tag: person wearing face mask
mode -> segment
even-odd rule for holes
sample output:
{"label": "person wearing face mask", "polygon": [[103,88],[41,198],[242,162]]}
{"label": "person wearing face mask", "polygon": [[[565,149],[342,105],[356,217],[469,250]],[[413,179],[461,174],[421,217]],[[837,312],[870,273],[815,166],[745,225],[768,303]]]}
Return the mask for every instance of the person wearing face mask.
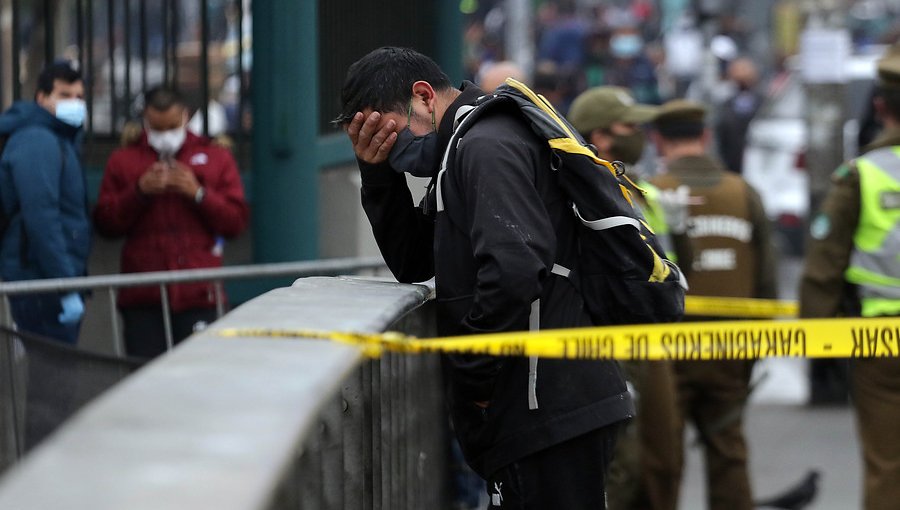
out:
{"label": "person wearing face mask", "polygon": [[[633,361],[621,363],[637,397],[637,414],[621,436],[610,470],[608,508],[612,510],[657,509],[675,510],[678,499],[679,484],[675,476],[679,469],[676,447],[677,413],[674,377],[670,361]],[[646,137],[640,125],[653,121],[659,108],[638,103],[625,88],[608,86],[591,88],[576,97],[566,117],[587,142],[594,146],[599,156],[610,161],[620,161],[626,165],[626,185],[631,184],[633,196],[640,205],[646,219],[668,251],[667,256],[687,269],[692,264],[692,252],[687,232],[687,204],[672,200],[662,200],[669,197],[634,173],[643,153]]]}
{"label": "person wearing face mask", "polygon": [[[455,121],[486,92],[467,82],[457,89],[432,59],[408,48],[385,47],[372,51],[350,66],[341,93],[341,115],[334,121],[346,130],[360,167],[362,204],[385,262],[399,282],[413,283],[435,278],[437,331],[441,336],[582,326],[592,323],[577,291],[553,266],[577,267],[576,221],[551,168],[552,155],[546,141],[539,138],[516,111],[487,113],[475,120],[454,146],[454,155],[438,178],[438,170],[455,129]],[[620,425],[635,413],[620,370],[615,361],[557,360],[520,357],[499,358],[474,355],[450,355],[443,357],[450,411],[456,435],[468,464],[486,480],[491,509],[604,508],[606,471]],[[406,180],[406,172],[429,174],[433,179],[423,203],[417,208]]]}
{"label": "person wearing face mask", "polygon": [[[236,163],[228,150],[187,130],[188,111],[181,97],[175,90],[160,85],[144,93],[143,132],[139,138],[112,153],[107,163],[93,217],[99,234],[110,237],[125,237],[121,258],[121,272],[126,273],[220,267],[222,263],[221,244],[223,238],[232,238],[243,232],[247,224],[249,213]],[[129,355],[148,358],[161,354],[167,347],[159,286],[123,288],[119,293],[118,304],[123,320],[126,350]],[[214,282],[199,282],[167,286],[173,341],[178,342],[217,318]]]}
{"label": "person wearing face mask", "polygon": [[646,104],[659,104],[661,100],[655,67],[646,54],[643,39],[635,24],[626,23],[612,30],[609,41],[609,51],[611,59],[604,85],[619,86],[629,89],[637,101]]}
{"label": "person wearing face mask", "polygon": [[[87,210],[83,170],[80,161],[80,149],[86,112],[83,81],[80,73],[65,62],[57,62],[45,68],[38,76],[35,101],[19,101],[0,116],[0,136],[8,137],[0,159],[0,204],[9,221],[0,245],[0,275],[4,281],[12,281],[85,276],[91,240],[91,230]],[[18,329],[70,344],[77,343],[84,306],[81,294],[63,293],[10,296],[11,312]]]}

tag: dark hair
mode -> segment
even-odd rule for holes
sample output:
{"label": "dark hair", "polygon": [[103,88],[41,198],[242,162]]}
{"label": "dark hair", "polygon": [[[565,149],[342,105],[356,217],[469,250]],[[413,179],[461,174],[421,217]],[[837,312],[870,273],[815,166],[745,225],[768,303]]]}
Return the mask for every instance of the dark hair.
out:
{"label": "dark hair", "polygon": [[176,105],[184,107],[186,106],[181,94],[176,90],[164,85],[158,85],[147,90],[144,94],[144,104],[143,109],[152,108],[159,111],[165,111]]}
{"label": "dark hair", "polygon": [[702,122],[695,122],[686,121],[682,122],[669,122],[657,124],[654,126],[662,138],[671,141],[680,141],[700,139],[703,135],[705,126]]}
{"label": "dark hair", "polygon": [[61,81],[67,84],[71,84],[82,80],[81,73],[77,70],[67,61],[57,61],[44,68],[38,76],[35,97],[36,98],[38,93],[42,92],[46,95],[52,94],[56,80]]}
{"label": "dark hair", "polygon": [[900,121],[900,87],[892,86],[884,86],[882,85],[877,87],[876,95],[882,99],[888,114],[895,120]]}
{"label": "dark hair", "polygon": [[533,84],[533,89],[538,92],[551,91],[558,91],[561,87],[561,83],[562,79],[557,71],[546,66],[538,66],[534,73]]}
{"label": "dark hair", "polygon": [[341,92],[341,113],[331,122],[336,125],[342,125],[351,121],[355,113],[367,108],[381,112],[406,111],[406,105],[411,96],[412,85],[417,81],[426,81],[437,91],[443,91],[452,87],[450,79],[432,59],[411,49],[395,47],[382,47],[367,54],[349,67]]}

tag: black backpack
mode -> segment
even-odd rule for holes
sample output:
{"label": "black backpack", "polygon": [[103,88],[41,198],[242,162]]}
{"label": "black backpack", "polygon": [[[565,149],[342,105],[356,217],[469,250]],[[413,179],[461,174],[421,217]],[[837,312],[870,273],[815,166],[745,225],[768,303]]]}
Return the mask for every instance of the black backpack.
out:
{"label": "black backpack", "polygon": [[666,258],[659,241],[644,219],[638,207],[634,206],[630,192],[619,178],[624,178],[623,165],[602,160],[572,126],[543,98],[518,81],[509,78],[503,86],[477,100],[474,105],[462,107],[457,114],[456,126],[443,159],[437,179],[438,212],[444,209],[440,186],[443,175],[455,155],[458,140],[484,114],[500,110],[518,112],[540,138],[546,140],[553,153],[551,171],[557,172],[559,184],[566,195],[580,226],[577,230],[579,267],[567,268],[555,264],[553,272],[566,277],[578,288],[593,322],[598,325],[673,322],[683,318],[686,282],[678,266]]}

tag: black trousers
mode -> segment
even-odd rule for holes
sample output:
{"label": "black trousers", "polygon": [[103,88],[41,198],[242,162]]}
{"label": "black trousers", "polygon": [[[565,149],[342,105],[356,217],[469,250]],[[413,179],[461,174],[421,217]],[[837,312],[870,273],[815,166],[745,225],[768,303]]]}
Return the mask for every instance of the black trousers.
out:
{"label": "black trousers", "polygon": [[[164,323],[161,307],[155,307],[121,309],[123,321],[125,346],[127,354],[134,357],[153,358],[167,351]],[[202,329],[217,318],[215,309],[192,309],[170,314],[171,320],[173,343],[177,344],[192,334],[196,328]]]}
{"label": "black trousers", "polygon": [[606,496],[605,485],[607,468],[611,460],[620,424],[613,424],[561,443],[523,458],[494,472],[487,480],[487,490],[490,501],[488,509],[545,510],[555,509],[602,510],[606,508]]}

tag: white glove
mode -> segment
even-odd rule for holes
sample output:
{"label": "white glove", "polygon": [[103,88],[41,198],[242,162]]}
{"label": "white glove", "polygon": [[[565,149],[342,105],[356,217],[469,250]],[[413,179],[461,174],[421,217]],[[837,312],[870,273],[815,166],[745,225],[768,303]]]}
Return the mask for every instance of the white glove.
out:
{"label": "white glove", "polygon": [[673,190],[662,190],[658,197],[658,201],[665,215],[665,219],[670,231],[674,234],[682,234],[686,232],[688,227],[689,210],[688,207],[691,203],[690,190],[687,185],[682,185]]}

